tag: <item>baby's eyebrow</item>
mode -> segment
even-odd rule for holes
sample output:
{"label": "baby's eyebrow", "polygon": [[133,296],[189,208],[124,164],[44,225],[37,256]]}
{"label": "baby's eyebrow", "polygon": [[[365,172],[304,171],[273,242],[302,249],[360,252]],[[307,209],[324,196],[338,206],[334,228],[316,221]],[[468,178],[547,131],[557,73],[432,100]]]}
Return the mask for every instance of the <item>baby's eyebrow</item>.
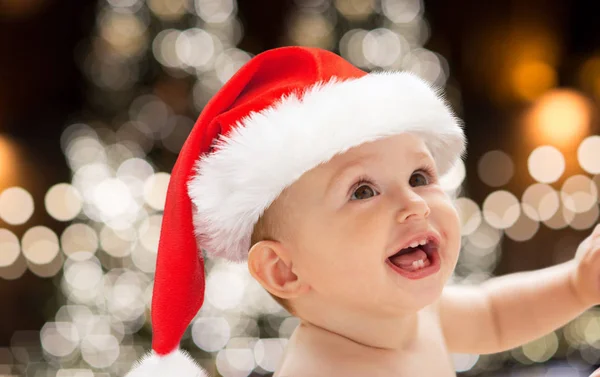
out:
{"label": "baby's eyebrow", "polygon": [[325,189],[325,195],[328,195],[340,180],[343,177],[347,174],[347,172],[355,169],[359,169],[362,164],[368,157],[363,157],[352,160],[351,162],[346,164],[342,167],[336,171],[330,179]]}
{"label": "baby's eyebrow", "polygon": [[434,162],[434,160],[430,154],[426,152],[422,151],[420,151],[415,153],[415,157],[420,161],[426,160],[430,162]]}

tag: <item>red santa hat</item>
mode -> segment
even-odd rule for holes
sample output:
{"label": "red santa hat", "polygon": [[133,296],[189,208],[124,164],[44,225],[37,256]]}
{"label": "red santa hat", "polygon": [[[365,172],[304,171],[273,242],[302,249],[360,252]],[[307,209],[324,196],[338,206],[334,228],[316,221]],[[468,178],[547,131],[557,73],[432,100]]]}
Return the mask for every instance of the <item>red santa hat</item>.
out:
{"label": "red santa hat", "polygon": [[440,174],[446,173],[461,156],[465,148],[465,140],[459,121],[433,88],[413,74],[400,72],[365,73],[333,53],[315,48],[287,47],[265,52],[254,57],[233,76],[204,108],[182,149],[173,169],[167,195],[159,245],[152,304],[153,350],[127,376],[204,376],[203,371],[178,348],[182,335],[203,304],[205,288],[204,263],[200,247],[209,255],[226,258],[233,261],[244,261],[249,250],[251,233],[257,220],[282,191],[309,170],[354,146],[388,136],[409,132],[421,136],[432,154]]}

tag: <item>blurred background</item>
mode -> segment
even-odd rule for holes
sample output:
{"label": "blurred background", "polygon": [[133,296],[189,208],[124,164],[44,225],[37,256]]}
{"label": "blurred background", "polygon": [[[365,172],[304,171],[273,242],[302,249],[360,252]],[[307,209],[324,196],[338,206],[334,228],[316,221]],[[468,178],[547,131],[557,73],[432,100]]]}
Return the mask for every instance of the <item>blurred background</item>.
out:
{"label": "blurred background", "polygon": [[[177,154],[203,106],[243,63],[266,49],[292,44],[323,47],[338,53],[364,70],[395,69],[412,71],[445,90],[446,96],[466,123],[468,158],[446,178],[445,185],[459,191],[457,202],[463,224],[463,248],[453,281],[458,284],[477,284],[493,276],[546,267],[572,258],[579,242],[587,236],[599,218],[600,150],[597,103],[600,99],[600,32],[597,20],[600,2],[576,0],[424,0],[0,0],[0,289],[0,376],[72,377],[123,376],[135,360],[150,349],[151,334],[149,310],[156,253],[166,189]],[[208,260],[206,302],[181,343],[215,377],[271,376],[297,320],[284,311],[249,276],[245,267]],[[555,332],[516,349],[496,355],[452,355],[459,376],[588,376],[600,362],[600,310],[594,308]]]}

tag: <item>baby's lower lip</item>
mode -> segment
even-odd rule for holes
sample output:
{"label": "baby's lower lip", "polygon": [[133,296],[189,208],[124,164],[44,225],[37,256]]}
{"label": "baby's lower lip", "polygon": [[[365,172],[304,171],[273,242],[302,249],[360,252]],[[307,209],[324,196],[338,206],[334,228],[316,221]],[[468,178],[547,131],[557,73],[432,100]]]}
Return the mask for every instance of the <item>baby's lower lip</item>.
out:
{"label": "baby's lower lip", "polygon": [[417,280],[425,278],[432,275],[436,273],[440,270],[441,264],[440,256],[438,250],[436,250],[428,254],[429,265],[425,267],[412,271],[400,268],[392,263],[389,258],[386,260],[386,264],[393,270],[398,274],[409,279],[413,280]]}

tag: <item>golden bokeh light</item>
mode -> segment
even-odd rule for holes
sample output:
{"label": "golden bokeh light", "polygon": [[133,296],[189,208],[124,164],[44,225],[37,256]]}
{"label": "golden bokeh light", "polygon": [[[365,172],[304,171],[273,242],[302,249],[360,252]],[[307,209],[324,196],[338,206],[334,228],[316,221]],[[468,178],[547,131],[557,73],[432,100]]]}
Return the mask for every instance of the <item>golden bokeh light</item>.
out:
{"label": "golden bokeh light", "polygon": [[158,17],[166,21],[173,21],[181,18],[186,12],[186,0],[148,0],[147,4],[151,11]]}
{"label": "golden bokeh light", "polygon": [[[0,183],[9,184],[16,182],[17,177],[20,173],[17,169],[19,156],[16,144],[12,140],[0,134]],[[0,186],[0,190],[6,187]]]}
{"label": "golden bokeh light", "polygon": [[579,84],[582,89],[592,93],[598,98],[600,98],[600,56],[593,56],[586,61],[581,68],[579,75]]}
{"label": "golden bokeh light", "polygon": [[527,61],[518,62],[514,68],[511,75],[511,80],[514,93],[522,99],[530,101],[534,100],[556,85],[557,77],[556,71],[548,64],[541,61],[531,60]]}
{"label": "golden bokeh light", "polygon": [[334,5],[343,16],[348,19],[354,21],[359,21],[367,19],[375,10],[375,0],[334,0]]}
{"label": "golden bokeh light", "polygon": [[565,170],[566,164],[563,154],[556,148],[552,146],[546,145],[538,147],[532,151],[528,158],[528,170],[531,176],[537,181],[541,183],[552,183],[556,181],[561,177]]}
{"label": "golden bokeh light", "polygon": [[330,48],[334,45],[335,41],[333,34],[334,26],[330,19],[319,13],[303,13],[296,13],[291,20],[291,26],[288,33],[289,38],[292,43],[299,45],[326,48]]}
{"label": "golden bokeh light", "polygon": [[106,11],[101,18],[99,25],[100,35],[114,51],[126,57],[132,57],[140,54],[145,48],[147,41],[146,31],[147,25],[145,25],[143,20],[132,13],[112,11]]}
{"label": "golden bokeh light", "polygon": [[589,130],[591,115],[591,106],[589,100],[578,92],[571,90],[562,89],[548,92],[537,100],[527,118],[527,125],[530,138],[538,144],[550,144],[559,147],[570,147],[577,144],[585,137]]}

